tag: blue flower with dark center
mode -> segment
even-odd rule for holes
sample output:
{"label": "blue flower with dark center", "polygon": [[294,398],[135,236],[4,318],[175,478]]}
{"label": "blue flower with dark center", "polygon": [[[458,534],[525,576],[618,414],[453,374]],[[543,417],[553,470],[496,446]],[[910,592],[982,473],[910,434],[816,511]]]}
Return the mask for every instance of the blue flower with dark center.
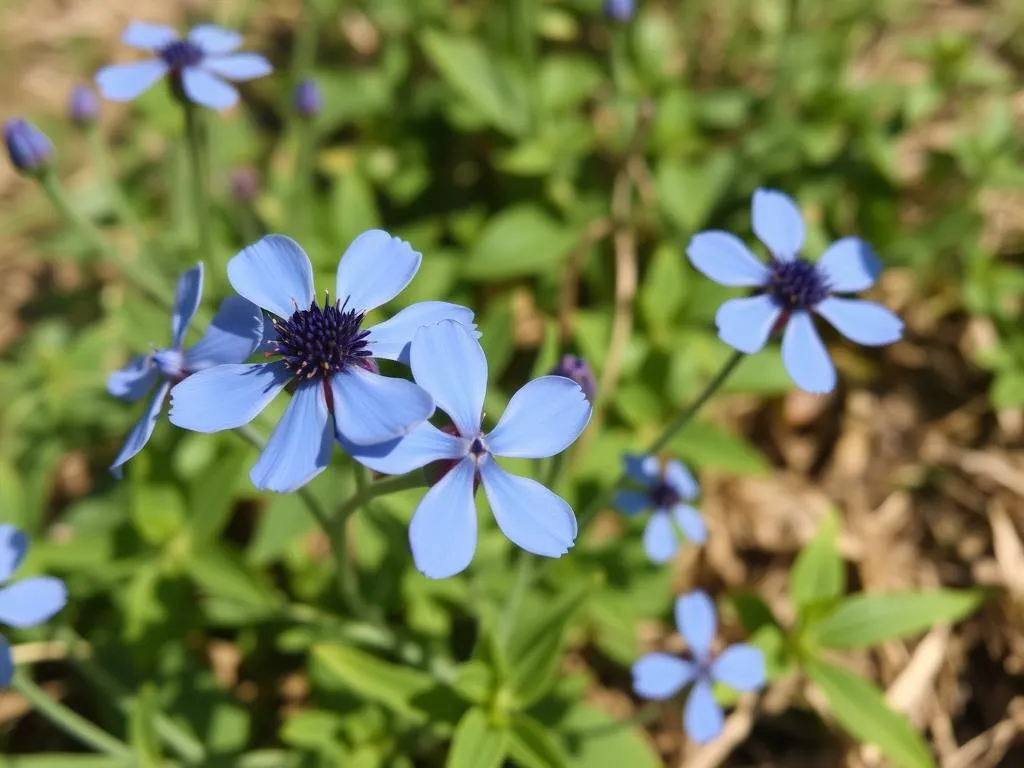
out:
{"label": "blue flower with dark center", "polygon": [[360,329],[365,313],[348,309],[339,302],[331,304],[326,294],[323,308],[314,302],[308,309],[296,311],[289,319],[274,318],[272,322],[277,335],[271,342],[274,353],[281,356],[285,366],[299,379],[310,379],[318,375],[327,376],[344,371],[346,367],[361,363],[372,355],[367,338],[371,332]]}
{"label": "blue flower with dark center", "polygon": [[210,24],[195,26],[184,39],[171,27],[140,22],[131,22],[121,40],[127,45],[155,54],[155,58],[136,62],[105,67],[96,74],[96,82],[103,96],[114,101],[130,101],[149,89],[160,77],[169,76],[175,89],[193,102],[219,110],[231,107],[239,100],[238,91],[225,80],[240,82],[268,75],[273,69],[263,56],[253,53],[233,53],[242,43],[241,34]]}
{"label": "blue flower with dark center", "polygon": [[892,343],[902,338],[903,324],[890,310],[873,302],[844,298],[834,295],[865,290],[874,283],[881,271],[881,263],[869,244],[856,237],[845,237],[833,243],[815,263],[801,256],[805,233],[800,211],[793,200],[779,191],[758,189],[752,198],[753,230],[772,256],[766,266],[735,236],[723,231],[709,231],[695,234],[686,250],[691,263],[701,272],[721,285],[758,288],[760,292],[753,296],[729,300],[721,306],[715,316],[720,338],[735,349],[750,355],[762,349],[772,334],[784,327],[782,342],[783,363],[799,388],[819,394],[833,390],[837,375],[828,353],[815,328],[811,313],[821,315],[849,340],[874,347]]}

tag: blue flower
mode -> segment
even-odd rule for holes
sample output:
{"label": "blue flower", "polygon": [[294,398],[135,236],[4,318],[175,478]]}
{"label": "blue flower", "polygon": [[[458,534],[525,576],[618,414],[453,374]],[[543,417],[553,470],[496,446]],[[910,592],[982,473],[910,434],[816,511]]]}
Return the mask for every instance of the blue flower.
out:
{"label": "blue flower", "polygon": [[312,265],[302,248],[287,236],[271,235],[244,249],[228,263],[228,278],[236,291],[274,315],[266,356],[279,355],[276,361],[250,365],[222,365],[190,376],[173,389],[170,419],[177,426],[204,433],[240,427],[254,419],[285,386],[292,385],[294,396],[249,476],[257,488],[285,492],[299,488],[327,467],[332,451],[332,439],[336,437],[343,446],[382,443],[405,434],[431,416],[435,403],[424,389],[409,381],[378,375],[373,357],[409,363],[409,344],[419,326],[448,318],[471,325],[474,315],[469,309],[444,302],[421,302],[405,308],[387,321],[363,330],[364,314],[392,299],[406,287],[418,270],[422,256],[407,243],[380,230],[369,230],[355,239],[338,262],[335,302],[326,297],[322,306],[315,301]]}
{"label": "blue flower", "polygon": [[655,456],[640,457],[627,455],[624,460],[627,476],[644,490],[622,490],[616,494],[615,507],[630,515],[653,509],[644,531],[643,542],[646,553],[653,562],[661,564],[669,561],[675,556],[680,544],[677,528],[691,541],[702,545],[707,539],[707,530],[699,512],[687,503],[699,495],[698,485],[686,467],[678,460],[668,461],[663,467]]}
{"label": "blue flower", "polygon": [[578,527],[573,511],[564,500],[534,480],[509,474],[496,462],[495,457],[540,458],[556,455],[575,441],[590,419],[591,407],[578,384],[561,376],[545,376],[531,381],[514,394],[496,427],[485,436],[481,424],[488,373],[484,352],[469,329],[450,320],[419,329],[411,346],[411,366],[415,379],[451,418],[457,434],[448,434],[426,421],[403,439],[376,446],[352,446],[352,456],[370,468],[386,474],[403,474],[438,460],[450,463],[448,471],[425,495],[414,514],[408,533],[415,566],[429,578],[443,578],[462,572],[472,560],[477,543],[477,518],[474,499],[476,477],[480,478],[498,526],[513,543],[533,554],[556,558],[566,553],[574,542]]}
{"label": "blue flower", "polygon": [[323,105],[322,94],[318,83],[310,77],[299,82],[295,89],[294,96],[294,105],[297,112],[301,117],[310,118],[317,116],[321,112]]}
{"label": "blue flower", "polygon": [[571,354],[565,354],[551,372],[551,375],[563,376],[571,379],[580,385],[585,395],[591,403],[595,400],[597,389],[597,381],[591,368],[584,358]]}
{"label": "blue flower", "polygon": [[71,91],[68,102],[68,115],[72,123],[80,127],[90,126],[97,118],[99,113],[99,103],[93,90],[88,85],[78,84]]}
{"label": "blue flower", "polygon": [[132,430],[111,467],[117,477],[121,474],[120,467],[140,452],[151,437],[169,390],[173,384],[200,370],[227,363],[238,363],[246,359],[263,340],[263,316],[258,307],[239,297],[230,297],[224,300],[203,338],[188,350],[182,348],[188,327],[200,304],[203,284],[203,264],[199,264],[183,273],[179,280],[171,321],[172,340],[170,347],[157,349],[146,355],[137,356],[125,367],[113,373],[108,379],[107,390],[113,396],[132,402],[139,400],[157,386],[139,421]]}
{"label": "blue flower", "polygon": [[149,89],[161,76],[170,75],[173,85],[179,86],[184,95],[193,102],[219,110],[231,107],[239,100],[238,91],[224,79],[240,82],[268,75],[273,68],[262,55],[251,53],[233,53],[243,42],[239,33],[208,24],[193,27],[186,38],[181,38],[173,28],[162,25],[131,21],[122,37],[122,43],[155,54],[156,58],[105,67],[96,73],[96,82],[103,96],[114,101],[130,101]]}
{"label": "blue flower", "polygon": [[12,118],[4,123],[4,139],[10,159],[15,168],[26,174],[39,174],[48,168],[54,152],[53,144],[48,137],[32,124],[21,118]]}
{"label": "blue flower", "polygon": [[[19,566],[28,550],[28,537],[10,524],[0,524],[0,584],[7,585],[0,588],[0,623],[17,628],[33,627],[47,620],[63,608],[67,601],[67,593],[62,581],[53,577],[33,577],[11,584],[6,584]],[[4,638],[0,635],[0,687],[9,685],[14,671],[14,664],[10,646]]]}
{"label": "blue flower", "polygon": [[810,312],[821,315],[849,340],[876,347],[900,340],[904,325],[889,309],[872,302],[837,297],[832,294],[863,291],[873,284],[881,271],[881,263],[869,244],[856,237],[845,237],[833,243],[815,263],[800,255],[804,242],[804,226],[799,210],[793,200],[781,192],[759,188],[752,200],[753,231],[770,252],[770,262],[765,266],[735,235],[722,231],[706,231],[693,236],[686,251],[693,265],[710,279],[727,286],[760,288],[758,295],[729,300],[720,307],[715,318],[721,340],[747,355],[761,350],[773,332],[785,326],[782,344],[783,363],[796,384],[807,392],[824,393],[833,390],[837,375],[828,353],[815,328]]}
{"label": "blue flower", "polygon": [[732,645],[716,656],[710,650],[716,631],[716,618],[714,604],[708,595],[701,591],[693,591],[677,598],[675,609],[676,625],[689,647],[693,660],[686,660],[664,653],[650,653],[639,659],[632,667],[634,691],[642,698],[659,700],[670,699],[688,685],[692,685],[684,710],[683,728],[695,742],[701,744],[713,740],[721,733],[724,723],[723,711],[713,696],[712,683],[717,682],[745,692],[759,690],[764,686],[766,677],[764,657],[760,649],[745,643]]}

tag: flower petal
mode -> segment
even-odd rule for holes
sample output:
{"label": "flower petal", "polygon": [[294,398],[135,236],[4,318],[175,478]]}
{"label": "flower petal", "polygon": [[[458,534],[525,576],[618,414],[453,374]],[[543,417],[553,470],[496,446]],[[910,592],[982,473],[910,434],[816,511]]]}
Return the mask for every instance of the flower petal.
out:
{"label": "flower petal", "polygon": [[640,513],[650,508],[651,504],[648,495],[639,491],[631,490],[623,490],[617,492],[614,499],[613,506],[625,514],[632,515]]}
{"label": "flower petal", "polygon": [[131,21],[126,28],[122,35],[121,42],[126,45],[143,50],[155,50],[179,39],[178,32],[170,26],[145,22]]}
{"label": "flower petal", "polygon": [[672,511],[676,525],[680,528],[688,541],[697,544],[704,544],[707,539],[707,531],[706,526],[698,510],[691,506],[683,504],[679,504],[674,507]]}
{"label": "flower petal", "polygon": [[728,647],[715,659],[710,668],[710,674],[713,679],[740,691],[755,691],[763,687],[766,680],[766,671],[764,655],[760,649],[748,644],[742,643]]}
{"label": "flower petal", "polygon": [[787,324],[782,343],[782,355],[784,366],[797,385],[802,389],[811,393],[828,393],[834,388],[836,381],[836,373],[828,353],[815,328],[810,314],[804,310],[793,313]]}
{"label": "flower petal", "polygon": [[156,382],[159,374],[157,368],[153,365],[151,356],[147,355],[135,356],[126,366],[111,373],[107,381],[107,391],[110,395],[133,403],[145,396]]}
{"label": "flower petal", "polygon": [[763,188],[755,191],[752,202],[753,229],[757,237],[768,249],[774,257],[783,260],[789,260],[797,256],[803,246],[805,235],[805,228],[800,209],[791,197],[781,192]]}
{"label": "flower petal", "polygon": [[854,342],[870,346],[879,346],[893,343],[901,339],[903,334],[903,322],[887,308],[874,302],[834,297],[828,297],[815,307],[815,311],[827,320],[844,336]]}
{"label": "flower petal", "polygon": [[462,436],[472,438],[478,434],[482,418],[483,403],[487,384],[487,362],[480,344],[468,329],[453,321],[448,320],[421,328],[416,334],[410,352],[411,367],[416,381],[430,393],[438,407],[448,414]]}
{"label": "flower petal", "polygon": [[645,487],[650,487],[660,481],[660,465],[657,457],[648,455],[644,456],[626,454],[623,458],[627,477],[634,482]]}
{"label": "flower petal", "polygon": [[100,92],[105,98],[115,101],[124,102],[132,100],[147,90],[168,71],[167,65],[159,59],[147,60],[109,66],[101,69],[96,73],[95,81]]}
{"label": "flower petal", "polygon": [[314,290],[312,265],[304,250],[292,239],[282,235],[269,235],[244,249],[230,260],[227,267],[229,281],[237,292],[258,306],[282,318],[289,318],[296,309],[307,309],[314,302]]}
{"label": "flower petal", "polygon": [[717,630],[717,622],[714,604],[708,594],[699,590],[695,590],[678,597],[675,604],[675,616],[677,627],[689,646],[696,660],[705,659],[709,656],[712,642]]}
{"label": "flower petal", "polygon": [[13,677],[14,671],[14,663],[12,653],[9,645],[5,638],[0,635],[0,689],[4,688],[9,685]]}
{"label": "flower petal", "polygon": [[683,687],[692,682],[696,674],[696,666],[688,661],[666,653],[654,652],[645,655],[635,662],[632,668],[633,691],[643,699],[662,700],[670,698],[677,694]]}
{"label": "flower petal", "polygon": [[535,480],[513,475],[501,468],[493,458],[484,458],[478,466],[487,498],[499,528],[516,545],[533,554],[549,557],[560,557],[572,547],[577,533],[577,523],[571,507],[561,498]]}
{"label": "flower petal", "polygon": [[428,491],[415,511],[409,527],[409,541],[415,565],[420,572],[431,578],[445,578],[466,570],[473,557],[477,541],[477,518],[473,494],[474,462],[466,457],[457,464]]}
{"label": "flower petal", "polygon": [[645,552],[651,561],[657,564],[663,564],[669,562],[679,549],[679,540],[670,515],[664,509],[657,509],[650,515],[643,534],[643,544]]}
{"label": "flower petal", "polygon": [[293,377],[281,362],[262,364],[240,364],[220,365],[192,374],[174,387],[171,392],[170,421],[178,427],[204,433],[236,428],[248,423],[259,414]]}
{"label": "flower petal", "polygon": [[673,459],[667,462],[665,469],[665,480],[676,492],[682,499],[691,500],[699,496],[699,486],[690,472],[681,461]]}
{"label": "flower petal", "polygon": [[29,544],[28,536],[22,531],[10,524],[0,524],[0,583],[8,581],[19,566],[28,550]]}
{"label": "flower petal", "polygon": [[747,354],[754,354],[764,347],[782,311],[776,304],[772,298],[766,295],[731,299],[721,305],[716,314],[716,325],[721,339],[731,347]]}
{"label": "flower petal", "polygon": [[687,248],[687,254],[690,261],[696,269],[712,280],[722,285],[737,287],[752,287],[764,285],[768,279],[768,271],[766,267],[739,238],[729,232],[714,230],[699,233],[693,236]]}
{"label": "flower petal", "polygon": [[198,46],[206,54],[223,54],[237,49],[244,42],[241,33],[211,24],[201,24],[192,28],[188,35],[189,41]]}
{"label": "flower petal", "polygon": [[181,348],[188,326],[200,306],[203,284],[203,265],[200,261],[196,266],[184,272],[178,281],[175,300],[172,309],[171,329],[172,333],[172,347],[177,349]]}
{"label": "flower petal", "polygon": [[189,66],[182,70],[182,83],[185,93],[192,102],[217,110],[227,109],[235,105],[239,98],[238,91],[234,87],[215,75],[197,66]]}
{"label": "flower petal", "polygon": [[475,333],[474,315],[473,311],[463,306],[441,301],[427,301],[414,304],[402,310],[389,319],[370,328],[367,339],[374,358],[400,361],[406,365],[410,364],[409,354],[412,340],[418,330],[422,327],[435,324],[444,320],[452,320],[465,326]]}
{"label": "flower petal", "polygon": [[42,576],[25,579],[0,589],[0,623],[17,628],[25,628],[34,626],[47,620],[63,608],[67,601],[67,592],[63,582],[58,578]]}
{"label": "flower petal", "polygon": [[122,474],[119,468],[136,455],[143,449],[151,437],[158,420],[171,385],[169,381],[163,381],[157,389],[137,422],[127,437],[119,453],[109,468],[118,479]]}
{"label": "flower petal", "polygon": [[333,447],[334,431],[332,427],[322,384],[318,380],[301,384],[296,390],[280,421],[275,428],[258,460],[250,472],[250,479],[256,488],[284,493],[296,490],[314,478],[329,465]]}
{"label": "flower petal", "polygon": [[712,688],[709,681],[702,679],[697,682],[691,690],[684,709],[684,729],[691,739],[698,744],[704,744],[713,740],[721,734],[724,726],[724,715],[720,706],[714,698]]}
{"label": "flower petal", "polygon": [[882,270],[881,261],[868,243],[858,237],[844,237],[831,244],[822,255],[816,264],[827,279],[830,290],[841,293],[862,291],[873,285]]}
{"label": "flower petal", "polygon": [[254,53],[239,53],[235,54],[213,56],[204,58],[200,66],[204,70],[213,74],[231,81],[240,82],[246,81],[269,75],[273,70],[272,66],[264,56]]}
{"label": "flower petal", "polygon": [[413,249],[410,244],[379,229],[364,231],[351,243],[342,256],[337,269],[337,296],[344,301],[348,297],[348,309],[368,311],[384,304],[403,290],[416,274],[423,256]]}
{"label": "flower petal", "polygon": [[403,474],[422,467],[435,460],[461,458],[467,454],[467,447],[464,440],[442,432],[428,422],[424,422],[403,437],[383,443],[372,445],[358,445],[339,437],[342,448],[355,459],[372,470],[386,474]]}
{"label": "flower petal", "polygon": [[339,437],[356,444],[367,445],[385,442],[409,433],[430,416],[434,409],[434,404],[430,396],[423,388],[407,380],[382,376],[356,366],[352,366],[331,378],[335,427]]}
{"label": "flower petal", "polygon": [[531,380],[515,393],[495,428],[484,440],[493,455],[514,458],[547,458],[563,451],[577,439],[589,421],[592,408],[581,387],[569,378],[551,375]]}
{"label": "flower petal", "polygon": [[195,372],[218,364],[240,363],[250,356],[263,339],[263,314],[257,306],[241,296],[230,296],[223,301],[206,332],[198,342],[187,350],[185,359],[188,370]]}

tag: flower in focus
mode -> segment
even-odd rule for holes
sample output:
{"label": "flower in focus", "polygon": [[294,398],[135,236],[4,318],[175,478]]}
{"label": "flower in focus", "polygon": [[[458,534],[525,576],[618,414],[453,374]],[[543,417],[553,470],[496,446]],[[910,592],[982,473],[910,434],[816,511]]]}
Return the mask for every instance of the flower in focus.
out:
{"label": "flower in focus", "polygon": [[32,124],[21,118],[12,118],[4,122],[4,139],[11,162],[21,172],[35,175],[41,173],[48,167],[54,152],[53,144],[48,137]]}
{"label": "flower in focus", "polygon": [[99,104],[95,93],[88,85],[78,84],[72,90],[69,96],[67,109],[69,118],[77,127],[86,127],[95,122],[99,113]]}
{"label": "flower in focus", "polygon": [[579,384],[588,400],[593,404],[597,389],[597,382],[592,370],[584,358],[570,354],[565,354],[551,372],[551,375],[562,376],[571,379]]}
{"label": "flower in focus", "polygon": [[632,19],[635,11],[635,0],[605,0],[604,5],[604,9],[606,16],[614,21],[621,22],[626,22]]}
{"label": "flower in focus", "polygon": [[699,488],[692,475],[679,460],[671,460],[662,465],[655,456],[626,456],[624,461],[628,478],[640,486],[643,490],[624,490],[617,493],[614,505],[626,514],[637,514],[649,509],[653,510],[645,527],[643,542],[646,553],[653,562],[660,564],[670,561],[679,549],[680,541],[677,529],[683,532],[686,539],[702,545],[707,537],[706,527],[698,511],[687,503],[694,500],[699,495]]}
{"label": "flower in focus", "polygon": [[307,119],[317,116],[322,110],[323,103],[321,90],[317,82],[309,77],[299,82],[295,89],[294,96],[294,106],[298,114]]}
{"label": "flower in focus", "polygon": [[813,393],[827,393],[835,387],[836,373],[828,352],[815,329],[811,311],[823,317],[845,337],[863,345],[880,346],[900,340],[904,325],[890,310],[874,302],[837,297],[832,294],[863,291],[873,284],[881,271],[881,263],[869,244],[856,237],[844,237],[831,245],[816,263],[800,255],[804,242],[804,225],[798,207],[790,197],[778,191],[758,189],[752,198],[753,231],[771,254],[766,266],[733,234],[722,231],[709,231],[696,234],[686,248],[690,261],[700,272],[721,285],[761,289],[756,295],[727,301],[717,311],[716,322],[720,338],[739,351],[750,355],[762,349],[773,332],[784,327],[782,354],[786,369],[800,388]]}
{"label": "flower in focus", "polygon": [[508,474],[494,458],[546,458],[561,452],[576,440],[590,419],[591,407],[578,384],[561,376],[543,376],[528,383],[515,393],[493,431],[483,434],[482,415],[488,376],[485,354],[470,329],[449,320],[419,329],[411,346],[411,366],[415,380],[429,392],[437,404],[453,421],[456,434],[449,434],[426,421],[402,439],[381,445],[352,446],[352,456],[373,470],[387,474],[403,474],[438,460],[450,462],[450,468],[421,500],[409,527],[409,540],[416,567],[429,578],[442,578],[458,574],[471,563],[477,543],[477,518],[474,497],[474,482],[478,474],[499,528],[514,544],[536,555],[559,558],[573,546],[578,526],[569,504],[535,480]]}
{"label": "flower in focus", "polygon": [[122,37],[122,42],[137,49],[156,54],[156,58],[105,67],[96,74],[96,83],[103,96],[114,101],[131,101],[148,89],[161,78],[169,74],[173,86],[191,101],[218,110],[227,109],[238,102],[239,92],[225,80],[241,82],[268,75],[273,69],[268,61],[260,54],[234,52],[243,42],[239,33],[209,24],[194,26],[185,39],[169,26],[134,21],[129,24]]}
{"label": "flower in focus", "polygon": [[472,325],[473,313],[465,307],[437,301],[412,304],[388,320],[365,330],[362,326],[366,313],[394,298],[414,278],[423,257],[406,242],[381,230],[370,230],[357,237],[342,256],[337,269],[336,301],[315,302],[312,263],[299,245],[288,237],[272,234],[245,248],[228,263],[228,278],[237,292],[274,315],[265,356],[279,356],[276,361],[247,365],[221,365],[190,376],[173,389],[170,419],[175,425],[198,432],[215,432],[248,424],[289,384],[294,395],[249,477],[257,488],[285,492],[297,489],[321,472],[329,463],[335,436],[343,446],[381,443],[406,434],[430,417],[435,403],[424,389],[410,381],[379,375],[373,358],[397,360],[408,364],[410,342],[420,326],[448,318]]}
{"label": "flower in focus", "polygon": [[[8,524],[0,524],[0,584],[6,585],[0,588],[0,623],[17,628],[33,627],[49,619],[66,605],[67,595],[63,582],[57,578],[42,576],[28,578],[12,584],[7,583],[19,566],[28,550],[28,538],[23,532]],[[14,664],[10,646],[4,638],[0,635],[0,687],[9,685],[14,672]]]}
{"label": "flower in focus", "polygon": [[743,692],[758,690],[763,687],[766,679],[764,656],[760,649],[745,643],[732,645],[716,655],[711,652],[711,645],[717,630],[714,604],[708,595],[701,591],[694,591],[676,598],[675,618],[678,629],[689,646],[692,661],[661,652],[649,653],[634,663],[632,670],[634,691],[642,698],[658,700],[670,699],[688,685],[692,686],[684,709],[683,728],[696,743],[702,744],[714,739],[721,733],[724,723],[723,713],[712,692],[713,682],[721,683]]}
{"label": "flower in focus", "polygon": [[122,465],[139,453],[151,437],[169,390],[173,384],[200,370],[227,363],[239,363],[247,358],[263,339],[263,319],[258,307],[240,297],[230,297],[224,300],[204,336],[186,351],[183,346],[188,327],[200,304],[203,282],[203,264],[199,263],[184,273],[179,280],[171,319],[172,345],[134,358],[127,366],[111,374],[107,383],[108,393],[123,400],[135,402],[157,387],[110,469],[119,477]]}

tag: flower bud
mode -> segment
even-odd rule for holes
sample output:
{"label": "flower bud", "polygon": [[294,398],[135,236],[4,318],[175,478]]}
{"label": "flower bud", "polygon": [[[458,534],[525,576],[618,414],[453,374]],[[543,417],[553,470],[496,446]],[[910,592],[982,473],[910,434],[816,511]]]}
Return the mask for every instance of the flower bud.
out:
{"label": "flower bud", "polygon": [[593,402],[596,395],[597,385],[596,379],[588,363],[581,357],[567,353],[551,372],[551,375],[563,376],[576,382],[582,389],[588,401]]}
{"label": "flower bud", "polygon": [[294,106],[299,115],[307,119],[315,117],[321,112],[323,104],[322,95],[319,85],[312,79],[308,78],[303,80],[297,85],[294,95]]}
{"label": "flower bud", "polygon": [[233,170],[230,174],[228,186],[231,196],[237,201],[244,204],[250,203],[259,195],[260,181],[258,172],[252,166],[242,166]]}
{"label": "flower bud", "polygon": [[72,123],[79,127],[86,127],[92,124],[97,119],[99,111],[99,104],[96,96],[92,89],[85,85],[79,84],[72,89],[68,103],[68,115]]}
{"label": "flower bud", "polygon": [[635,4],[634,0],[605,0],[604,5],[604,10],[607,17],[612,20],[618,22],[627,22],[631,20],[635,11]]}
{"label": "flower bud", "polygon": [[13,118],[4,123],[4,139],[12,164],[20,171],[27,174],[38,174],[45,170],[53,156],[54,148],[49,138],[33,125],[22,118]]}

